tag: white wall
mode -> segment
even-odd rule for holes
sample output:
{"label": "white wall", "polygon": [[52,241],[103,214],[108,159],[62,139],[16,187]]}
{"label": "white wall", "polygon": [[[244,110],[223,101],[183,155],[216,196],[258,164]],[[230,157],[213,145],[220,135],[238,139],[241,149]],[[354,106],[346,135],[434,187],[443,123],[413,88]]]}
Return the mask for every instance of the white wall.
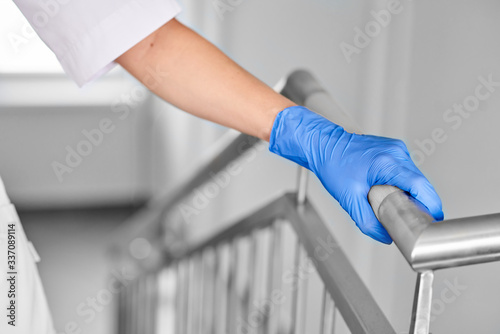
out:
{"label": "white wall", "polygon": [[[115,70],[97,82],[80,90],[64,73],[55,56],[29,26],[27,21],[13,2],[1,1],[0,9],[0,110],[0,174],[14,203],[20,208],[58,208],[113,205],[143,200],[150,192],[149,138],[145,120],[148,116],[147,102],[149,95],[144,88],[123,71]],[[81,131],[98,129],[101,121],[109,118],[113,132],[103,134],[103,138],[90,147],[91,152],[77,164],[69,166],[66,161],[68,153],[66,147],[78,151],[78,145],[87,140]],[[59,178],[53,167],[54,161],[68,166],[66,170],[60,170]]]}
{"label": "white wall", "polygon": [[[0,78],[0,153],[2,157],[0,164],[0,172],[12,201],[20,208],[59,208],[112,205],[141,201],[150,194],[150,160],[147,104],[149,96],[145,89],[128,76],[115,72],[91,86],[81,90],[67,78],[61,75],[7,75]],[[68,147],[80,156],[80,161],[74,155],[68,163]],[[93,133],[94,142],[86,138],[85,131]]]}

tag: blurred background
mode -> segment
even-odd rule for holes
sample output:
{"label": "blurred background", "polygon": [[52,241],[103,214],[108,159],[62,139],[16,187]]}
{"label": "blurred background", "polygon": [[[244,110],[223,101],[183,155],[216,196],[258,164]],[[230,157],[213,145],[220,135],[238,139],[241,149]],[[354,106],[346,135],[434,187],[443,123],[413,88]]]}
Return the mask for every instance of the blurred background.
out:
{"label": "blurred background", "polygon": [[[500,86],[489,86],[491,94],[475,107],[470,105],[477,86],[489,81],[500,82],[500,45],[498,41],[500,2],[493,0],[399,1],[400,10],[378,34],[354,53],[345,45],[356,46],[356,31],[375,19],[373,13],[389,7],[392,1],[298,0],[244,0],[240,1],[180,0],[183,10],[178,19],[214,43],[242,66],[271,86],[296,68],[309,69],[368,133],[401,138],[406,142],[415,160],[441,196],[446,219],[500,212],[499,177],[500,159]],[[63,74],[54,56],[36,36],[11,1],[0,0],[0,172],[12,201],[16,205],[27,234],[42,257],[39,268],[57,330],[63,333],[68,322],[76,322],[84,333],[102,334],[116,332],[116,303],[105,304],[91,320],[78,314],[77,309],[107,286],[112,265],[109,253],[110,242],[125,221],[148,201],[167,191],[189,172],[196,170],[201,158],[228,129],[190,116],[151,95],[129,75],[119,68],[81,90]],[[369,289],[399,333],[407,333],[416,277],[395,246],[382,246],[362,235],[315,178],[310,187],[309,195]],[[431,327],[432,333],[499,333],[500,265],[493,263],[437,272],[434,289],[435,305]],[[295,188],[296,166],[262,149],[242,165],[242,172],[194,218],[185,224],[186,233],[201,237],[262,205],[284,191]],[[451,303],[441,301],[445,287],[456,281],[463,287]],[[82,144],[105,120],[110,130],[89,147]],[[78,158],[73,153],[83,149],[86,155]],[[459,113],[456,104],[471,107]]]}

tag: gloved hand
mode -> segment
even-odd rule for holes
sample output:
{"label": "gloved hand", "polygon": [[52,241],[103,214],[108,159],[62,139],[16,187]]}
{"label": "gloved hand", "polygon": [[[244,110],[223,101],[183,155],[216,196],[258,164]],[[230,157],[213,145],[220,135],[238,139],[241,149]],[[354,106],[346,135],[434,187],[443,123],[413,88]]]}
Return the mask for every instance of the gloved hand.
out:
{"label": "gloved hand", "polygon": [[361,231],[374,239],[387,244],[391,243],[392,239],[376,217],[368,201],[368,193],[373,185],[386,184],[395,186],[409,193],[427,207],[433,217],[438,221],[443,219],[442,204],[433,187],[413,163],[404,143],[399,140],[368,135],[359,135],[347,132],[341,127],[304,107],[294,106],[281,111],[275,119],[270,138],[270,151],[295,162],[313,171],[328,191],[349,214]]}

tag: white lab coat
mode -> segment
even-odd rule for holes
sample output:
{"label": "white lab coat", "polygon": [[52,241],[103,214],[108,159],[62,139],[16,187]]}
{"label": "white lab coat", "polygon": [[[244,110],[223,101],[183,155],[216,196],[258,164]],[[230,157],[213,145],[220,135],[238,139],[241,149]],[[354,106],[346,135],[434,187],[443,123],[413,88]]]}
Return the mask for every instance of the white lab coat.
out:
{"label": "white lab coat", "polygon": [[56,55],[66,73],[80,86],[82,86],[107,72],[115,66],[114,60],[177,15],[181,9],[176,0],[13,0],[40,37]]}
{"label": "white lab coat", "polygon": [[54,334],[55,332],[36,264],[40,260],[33,246],[27,239],[14,206],[9,201],[4,189],[3,183],[0,178],[0,300],[1,309],[0,320],[0,333],[11,334]]}

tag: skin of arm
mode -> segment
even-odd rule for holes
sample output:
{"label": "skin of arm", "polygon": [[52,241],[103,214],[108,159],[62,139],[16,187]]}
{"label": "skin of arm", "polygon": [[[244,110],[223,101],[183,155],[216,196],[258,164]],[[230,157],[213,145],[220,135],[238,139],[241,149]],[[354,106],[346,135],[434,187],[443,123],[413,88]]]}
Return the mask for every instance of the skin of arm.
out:
{"label": "skin of arm", "polygon": [[185,111],[196,116],[268,141],[276,115],[285,108],[295,106],[293,102],[279,94],[249,73],[229,58],[215,46],[187,27],[174,19],[161,27],[118,58],[116,62],[144,84],[159,97]]}

